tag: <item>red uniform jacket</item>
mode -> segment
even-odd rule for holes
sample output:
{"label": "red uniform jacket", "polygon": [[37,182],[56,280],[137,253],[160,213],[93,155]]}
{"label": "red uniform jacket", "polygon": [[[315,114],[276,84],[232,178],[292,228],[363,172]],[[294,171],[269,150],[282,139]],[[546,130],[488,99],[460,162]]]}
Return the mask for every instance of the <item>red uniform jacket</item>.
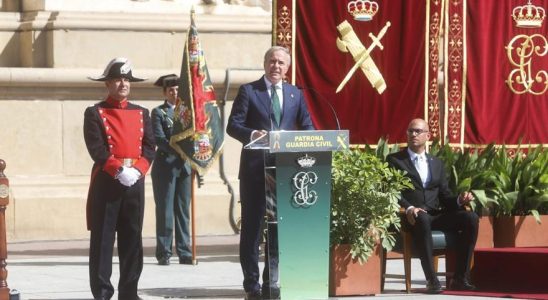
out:
{"label": "red uniform jacket", "polygon": [[[101,195],[104,199],[105,195],[113,200],[117,198],[124,187],[114,178],[121,166],[133,166],[141,172],[142,176],[146,174],[154,158],[155,146],[149,113],[148,109],[125,101],[119,102],[108,99],[86,109],[84,119],[84,137],[88,151],[94,162],[91,178],[90,188],[88,196],[88,229],[90,223],[89,206],[95,195]],[[97,176],[108,176],[109,180],[96,181]],[[140,180],[135,184],[143,184],[144,180]],[[109,193],[101,193],[97,190],[109,191]]]}

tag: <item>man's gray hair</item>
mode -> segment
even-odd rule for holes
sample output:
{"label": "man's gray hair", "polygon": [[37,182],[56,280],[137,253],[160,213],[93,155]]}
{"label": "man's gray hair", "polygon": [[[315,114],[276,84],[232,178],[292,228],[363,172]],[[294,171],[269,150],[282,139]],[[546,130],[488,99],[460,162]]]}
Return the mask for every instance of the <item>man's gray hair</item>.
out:
{"label": "man's gray hair", "polygon": [[283,51],[286,55],[287,53],[288,61],[288,65],[291,65],[291,55],[288,49],[284,47],[280,46],[273,46],[267,50],[264,56],[264,62],[266,63],[274,52],[279,51]]}

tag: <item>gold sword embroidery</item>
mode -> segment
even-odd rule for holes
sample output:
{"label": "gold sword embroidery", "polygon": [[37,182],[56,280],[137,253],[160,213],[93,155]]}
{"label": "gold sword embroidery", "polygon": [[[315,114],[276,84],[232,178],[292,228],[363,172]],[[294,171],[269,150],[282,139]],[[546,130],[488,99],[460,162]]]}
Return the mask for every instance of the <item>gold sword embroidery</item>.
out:
{"label": "gold sword embroidery", "polygon": [[342,135],[338,135],[336,139],[339,145],[340,146],[336,149],[347,149],[347,137],[341,134]]}
{"label": "gold sword embroidery", "polygon": [[337,94],[345,85],[357,69],[359,67],[379,94],[382,94],[386,88],[386,84],[382,75],[369,54],[378,46],[382,51],[384,48],[380,41],[392,23],[387,22],[377,36],[376,36],[369,32],[369,36],[373,41],[367,49],[363,45],[354,31],[351,25],[345,20],[336,27],[341,34],[341,38],[338,37],[336,41],[337,47],[341,52],[350,52],[354,59],[355,63],[348,73],[339,85],[336,91]]}

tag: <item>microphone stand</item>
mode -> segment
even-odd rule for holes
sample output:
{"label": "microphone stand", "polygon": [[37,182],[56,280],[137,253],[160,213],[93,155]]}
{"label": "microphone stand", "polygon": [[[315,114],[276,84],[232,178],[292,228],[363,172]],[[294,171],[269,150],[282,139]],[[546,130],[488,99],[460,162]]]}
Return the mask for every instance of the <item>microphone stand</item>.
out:
{"label": "microphone stand", "polygon": [[337,129],[338,130],[340,130],[341,129],[339,120],[336,112],[332,104],[319,92],[313,88],[309,87],[298,87],[303,90],[307,90],[313,92],[313,94],[317,96],[325,103],[326,103],[329,108],[336,123]]}

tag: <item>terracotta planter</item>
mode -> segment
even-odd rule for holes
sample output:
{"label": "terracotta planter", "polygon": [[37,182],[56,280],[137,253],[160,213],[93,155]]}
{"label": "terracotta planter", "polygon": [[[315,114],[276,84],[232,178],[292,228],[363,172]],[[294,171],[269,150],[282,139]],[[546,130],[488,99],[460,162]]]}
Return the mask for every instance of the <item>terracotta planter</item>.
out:
{"label": "terracotta planter", "polygon": [[381,248],[378,244],[373,255],[368,260],[363,266],[358,260],[351,260],[350,245],[339,245],[331,248],[330,279],[330,283],[329,288],[330,292],[330,296],[370,295],[379,294],[381,291]]}
{"label": "terracotta planter", "polygon": [[540,215],[542,224],[538,224],[535,220],[533,216],[510,216],[496,217],[493,224],[494,234],[494,247],[548,247],[548,215]]}
{"label": "terracotta planter", "polygon": [[479,219],[479,223],[478,236],[476,244],[476,248],[494,248],[494,236],[493,229],[494,217],[490,216],[481,216]]}

